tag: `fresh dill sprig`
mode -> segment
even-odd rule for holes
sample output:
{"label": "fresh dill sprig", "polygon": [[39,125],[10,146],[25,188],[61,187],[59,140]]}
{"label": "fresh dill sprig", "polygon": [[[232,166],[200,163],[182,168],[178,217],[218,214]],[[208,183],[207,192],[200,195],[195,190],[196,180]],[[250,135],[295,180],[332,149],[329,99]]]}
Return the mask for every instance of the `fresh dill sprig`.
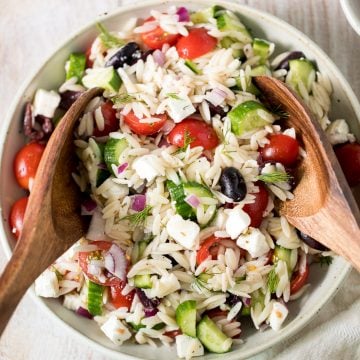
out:
{"label": "fresh dill sprig", "polygon": [[292,176],[285,172],[279,171],[273,171],[275,172],[262,174],[257,177],[257,179],[266,183],[270,183],[287,182],[291,180]]}
{"label": "fresh dill sprig", "polygon": [[205,284],[207,284],[206,282],[200,279],[195,277],[193,282],[190,286],[194,289],[193,290],[200,294],[202,294],[209,297],[213,295],[213,292],[207,288]]}
{"label": "fresh dill sprig", "polygon": [[175,93],[167,93],[166,96],[173,99],[178,100],[183,100]]}
{"label": "fresh dill sprig", "polygon": [[267,284],[268,288],[271,293],[275,293],[279,282],[279,278],[277,274],[276,275],[275,267],[269,272],[267,280]]}
{"label": "fresh dill sprig", "polygon": [[281,119],[285,119],[289,117],[289,113],[284,110],[281,106],[282,105],[276,105],[278,106],[274,106],[270,111],[274,114],[276,115]]}
{"label": "fresh dill sprig", "polygon": [[191,137],[189,131],[186,130],[184,134],[184,142],[183,146],[178,149],[177,150],[175,153],[176,154],[186,151],[188,147],[195,139]]}
{"label": "fresh dill sprig", "polygon": [[152,209],[152,206],[148,205],[141,211],[124,217],[123,216],[122,220],[127,220],[135,227],[143,226],[147,218],[151,213]]}
{"label": "fresh dill sprig", "polygon": [[119,94],[112,97],[111,96],[111,101],[116,105],[120,106],[135,101],[135,99],[132,95],[128,94]]}
{"label": "fresh dill sprig", "polygon": [[101,41],[105,47],[110,48],[122,46],[126,43],[121,39],[109,33],[109,32],[104,26],[104,25],[99,22],[95,24],[100,32],[99,36]]}
{"label": "fresh dill sprig", "polygon": [[321,267],[324,266],[328,266],[332,263],[333,259],[333,257],[329,256],[320,256],[319,258],[319,262]]}

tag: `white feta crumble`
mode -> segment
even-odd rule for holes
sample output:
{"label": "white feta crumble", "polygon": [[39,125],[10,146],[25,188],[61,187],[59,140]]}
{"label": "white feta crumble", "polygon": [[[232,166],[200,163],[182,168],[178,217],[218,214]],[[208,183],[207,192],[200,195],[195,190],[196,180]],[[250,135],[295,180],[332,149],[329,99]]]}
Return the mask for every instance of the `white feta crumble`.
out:
{"label": "white feta crumble", "polygon": [[150,289],[144,290],[147,296],[151,298],[155,297],[162,298],[181,289],[181,286],[177,278],[174,274],[167,274],[162,276],[157,280],[153,280],[153,287]]}
{"label": "white feta crumble", "polygon": [[204,350],[203,346],[197,338],[195,338],[185,335],[178,335],[177,337],[176,335],[176,340],[177,356],[180,358],[190,359],[191,357],[200,356],[204,355]]}
{"label": "white feta crumble", "polygon": [[276,331],[279,331],[282,325],[288,314],[288,310],[286,306],[279,302],[274,302],[272,308],[271,312],[268,318],[268,322],[271,328]]}
{"label": "white feta crumble", "polygon": [[67,293],[69,294],[65,294],[64,297],[63,306],[70,310],[74,311],[78,310],[78,308],[82,306],[82,303],[80,294],[76,293]]}
{"label": "white feta crumble", "polygon": [[185,220],[179,215],[174,215],[168,222],[166,226],[169,236],[173,238],[176,242],[185,248],[189,250],[195,249],[194,248],[199,235],[200,229],[199,225],[194,222],[190,220]]}
{"label": "white feta crumble", "polygon": [[165,176],[165,170],[160,160],[156,155],[148,154],[149,155],[144,155],[138,158],[133,162],[132,167],[136,172],[141,179],[145,179],[149,182],[153,180],[158,176]]}
{"label": "white feta crumble", "polygon": [[128,340],[131,336],[131,334],[127,327],[119,320],[118,320],[116,316],[111,316],[101,327],[101,329],[110,340],[117,345],[122,345],[124,341]]}
{"label": "white feta crumble", "polygon": [[228,212],[228,217],[226,221],[225,228],[226,231],[232,239],[236,239],[242,233],[247,229],[251,222],[250,216],[239,207],[235,207],[235,208],[229,211]]}
{"label": "white feta crumble", "polygon": [[59,94],[54,91],[47,91],[43,89],[38,89],[35,94],[33,105],[33,116],[41,115],[49,118],[53,118],[56,110],[59,105],[61,98]]}
{"label": "white feta crumble", "polygon": [[244,235],[240,235],[236,242],[239,247],[244,249],[248,251],[253,258],[256,258],[266,254],[270,249],[265,237],[259,229],[254,228],[250,227],[248,232]]}
{"label": "white feta crumble", "polygon": [[338,119],[330,123],[329,127],[326,129],[326,133],[328,137],[330,142],[332,145],[341,144],[349,141],[354,143],[355,139],[354,135],[350,133],[349,127],[345,120],[343,119]]}
{"label": "white feta crumble", "polygon": [[35,280],[35,292],[37,296],[40,296],[50,298],[55,298],[59,296],[59,282],[55,272],[51,270],[47,269]]}
{"label": "white feta crumble", "polygon": [[195,113],[196,110],[188,96],[181,95],[181,96],[182,97],[178,96],[175,98],[169,98],[167,103],[168,107],[167,111],[169,116],[173,119],[175,123],[178,123],[192,114]]}

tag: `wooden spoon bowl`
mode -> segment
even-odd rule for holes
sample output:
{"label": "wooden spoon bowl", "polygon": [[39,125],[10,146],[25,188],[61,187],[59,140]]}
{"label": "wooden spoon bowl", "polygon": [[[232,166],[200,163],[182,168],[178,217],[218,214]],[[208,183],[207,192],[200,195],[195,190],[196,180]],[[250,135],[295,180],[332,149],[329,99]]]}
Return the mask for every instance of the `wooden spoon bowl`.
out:
{"label": "wooden spoon bowl", "polygon": [[39,165],[34,183],[30,195],[25,215],[23,230],[14,250],[13,254],[0,279],[0,335],[4,329],[18,303],[26,291],[39,275],[79,239],[85,234],[88,225],[84,221],[84,217],[80,215],[80,192],[72,177],[72,173],[75,169],[77,163],[72,135],[74,126],[90,100],[101,93],[102,89],[94,88],[81,95],[71,107],[55,129],[49,140]]}
{"label": "wooden spoon bowl", "polygon": [[282,82],[270,77],[261,76],[254,78],[255,85],[261,90],[266,100],[272,105],[279,106],[289,115],[284,122],[289,127],[293,127],[299,137],[306,152],[306,156],[301,162],[297,173],[298,182],[294,192],[294,199],[282,203],[280,210],[281,215],[285,216],[290,223],[298,229],[334,251],[348,260],[360,272],[360,212],[354,197],[342,171],[332,147],[320,125],[300,97]]}

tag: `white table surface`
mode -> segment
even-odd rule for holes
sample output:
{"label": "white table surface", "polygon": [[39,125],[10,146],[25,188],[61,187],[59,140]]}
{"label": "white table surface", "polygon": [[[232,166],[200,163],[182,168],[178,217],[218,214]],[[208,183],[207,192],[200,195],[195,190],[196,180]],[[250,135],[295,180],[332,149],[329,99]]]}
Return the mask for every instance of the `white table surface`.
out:
{"label": "white table surface", "polygon": [[[98,15],[116,8],[121,4],[121,0],[0,0],[0,113],[3,117],[21,82],[42,63],[44,59],[66,39],[68,35]],[[360,51],[360,39],[346,21],[338,0],[240,0],[239,2],[267,11],[285,20],[305,33],[326,51],[344,74],[358,96],[360,95],[360,71],[359,67]],[[88,347],[77,338],[71,336],[50,317],[43,312],[27,294],[18,307],[0,341],[0,360],[7,360],[61,360],[105,360],[104,356]],[[300,339],[306,337],[311,330],[322,323],[326,326],[328,318],[346,311],[351,306],[351,302],[360,297],[360,275],[353,271],[345,283],[342,291],[327,305],[320,312],[310,325],[286,343],[258,356],[257,359],[287,359],[286,346],[296,347],[303,346]],[[5,255],[0,248],[0,272],[6,262]],[[353,353],[360,358],[360,343],[349,344],[357,349]],[[344,303],[343,298],[344,291],[351,294],[350,301]],[[339,350],[339,359],[345,359]],[[355,317],[360,315],[355,311]],[[338,343],[342,341],[339,335]],[[340,345],[334,343],[334,347]]]}

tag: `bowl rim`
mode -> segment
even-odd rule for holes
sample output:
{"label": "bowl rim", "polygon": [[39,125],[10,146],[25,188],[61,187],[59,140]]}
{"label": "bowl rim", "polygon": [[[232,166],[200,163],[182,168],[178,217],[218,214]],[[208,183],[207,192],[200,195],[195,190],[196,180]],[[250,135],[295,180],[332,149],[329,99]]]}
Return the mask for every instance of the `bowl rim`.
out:
{"label": "bowl rim", "polygon": [[[17,91],[0,128],[0,169],[4,153],[4,146],[7,139],[9,127],[17,107],[27,89],[42,70],[45,65],[65,47],[69,45],[76,37],[91,29],[96,21],[106,20],[120,15],[124,12],[140,10],[145,7],[154,7],[179,3],[178,0],[149,0],[144,3],[138,2],[132,5],[122,5],[112,10],[99,15],[76,30],[59,45],[25,80]],[[257,16],[282,28],[306,44],[317,57],[322,59],[336,76],[345,92],[358,121],[360,121],[360,104],[348,81],[327,54],[313,41],[306,35],[290,24],[274,15],[250,6],[226,0],[213,1],[203,0],[190,0],[190,4],[199,4],[205,8],[215,3],[226,8],[231,8],[240,13],[244,12],[253,16]],[[303,316],[287,324],[286,331],[279,331],[278,336],[242,353],[238,351],[233,351],[226,354],[226,360],[237,360],[258,354],[276,345],[289,338],[305,327],[324,305],[331,300],[342,285],[352,268],[350,264],[344,261],[344,266],[334,282],[326,290],[326,296],[322,296],[316,307]],[[41,297],[36,296],[32,286],[28,292],[32,299],[57,322],[85,343],[89,344],[100,353],[111,358],[117,358],[121,355],[124,360],[137,360],[141,358],[123,353],[100,344],[74,328],[54,313]],[[1,217],[0,226],[0,242],[7,258],[11,258],[12,252],[5,230],[3,211],[0,203],[0,213]]]}
{"label": "bowl rim", "polygon": [[340,3],[347,20],[355,32],[360,36],[360,14],[356,14],[353,9],[353,7],[348,0],[340,0]]}

